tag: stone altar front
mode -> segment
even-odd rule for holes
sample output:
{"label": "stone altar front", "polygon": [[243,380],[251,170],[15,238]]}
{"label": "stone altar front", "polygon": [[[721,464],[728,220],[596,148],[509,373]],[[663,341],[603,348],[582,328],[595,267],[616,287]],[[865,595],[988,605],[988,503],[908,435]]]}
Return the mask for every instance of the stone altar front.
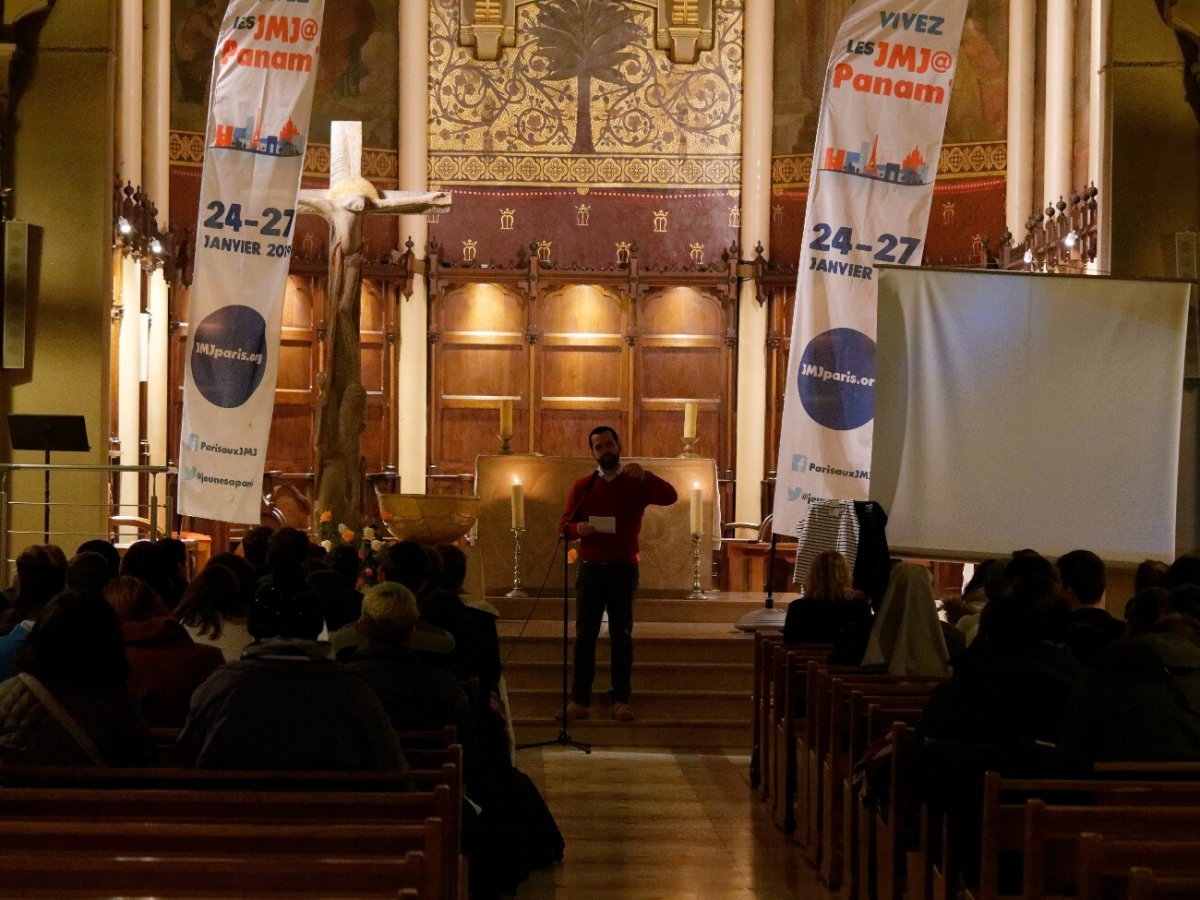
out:
{"label": "stone altar front", "polygon": [[[547,596],[562,596],[562,556],[558,549],[558,529],[571,484],[595,470],[596,462],[588,457],[551,457],[526,455],[480,456],[476,462],[476,491],[481,503],[478,524],[478,541],[485,591],[488,596],[504,595],[512,588],[514,558],[513,535],[511,528],[511,490],[515,476],[524,487],[525,523],[521,549],[522,590],[534,597],[540,590]],[[703,590],[711,590],[713,539],[719,532],[720,515],[715,460],[699,458],[628,458],[623,462],[635,462],[674,485],[680,498],[671,507],[647,507],[640,536],[640,596],[687,596],[693,586],[693,557],[690,530],[690,495],[694,482],[702,489],[704,533],[700,542],[700,577]],[[573,593],[574,564],[569,574]]]}

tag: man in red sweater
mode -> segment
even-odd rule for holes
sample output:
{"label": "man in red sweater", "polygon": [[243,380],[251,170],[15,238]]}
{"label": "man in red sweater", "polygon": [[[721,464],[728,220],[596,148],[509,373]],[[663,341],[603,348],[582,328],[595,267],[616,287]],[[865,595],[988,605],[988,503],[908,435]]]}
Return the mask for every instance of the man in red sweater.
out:
{"label": "man in red sweater", "polygon": [[633,653],[632,638],[634,597],[638,583],[638,539],[643,515],[647,505],[672,505],[678,497],[674,486],[643,469],[638,463],[621,464],[619,436],[611,426],[598,426],[589,433],[589,448],[598,465],[597,471],[575,482],[569,493],[559,531],[565,528],[567,540],[580,540],[579,567],[576,585],[576,637],[574,653],[572,697],[566,712],[569,719],[588,718],[595,665],[595,647],[604,613],[607,608],[611,649],[612,688],[609,693],[614,719],[627,722],[634,718],[629,702]]}

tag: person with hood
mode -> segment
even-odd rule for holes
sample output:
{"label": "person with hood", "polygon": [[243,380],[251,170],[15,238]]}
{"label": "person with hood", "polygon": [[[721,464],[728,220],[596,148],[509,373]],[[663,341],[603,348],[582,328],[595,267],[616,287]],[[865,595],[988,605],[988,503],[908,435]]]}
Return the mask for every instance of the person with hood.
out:
{"label": "person with hood", "polygon": [[324,626],[319,599],[299,574],[289,577],[279,571],[261,585],[249,610],[248,627],[255,640],[236,661],[218,668],[194,693],[188,718],[179,738],[180,757],[197,768],[271,770],[387,770],[407,768],[389,717],[369,685],[359,676],[328,658],[329,646],[316,641]]}

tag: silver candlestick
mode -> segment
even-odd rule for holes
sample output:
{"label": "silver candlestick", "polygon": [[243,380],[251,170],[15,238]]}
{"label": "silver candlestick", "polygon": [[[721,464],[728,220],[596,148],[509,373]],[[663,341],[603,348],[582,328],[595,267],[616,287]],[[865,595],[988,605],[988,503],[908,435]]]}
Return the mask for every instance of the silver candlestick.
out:
{"label": "silver candlestick", "polygon": [[692,537],[693,577],[693,589],[688,599],[706,599],[706,595],[702,588],[700,577],[700,551],[701,533],[693,533]]}
{"label": "silver candlestick", "polygon": [[513,584],[512,589],[504,595],[508,598],[525,598],[529,595],[522,590],[521,565],[521,537],[525,528],[511,528],[514,538],[514,555]]}

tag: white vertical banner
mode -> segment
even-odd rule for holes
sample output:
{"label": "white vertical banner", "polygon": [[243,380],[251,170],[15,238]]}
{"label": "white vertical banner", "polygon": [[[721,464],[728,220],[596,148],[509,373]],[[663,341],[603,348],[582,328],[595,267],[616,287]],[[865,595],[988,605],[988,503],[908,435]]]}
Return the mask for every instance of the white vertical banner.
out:
{"label": "white vertical banner", "polygon": [[231,522],[258,523],[264,463],[274,403],[283,299],[318,62],[324,0],[230,0],[224,17],[214,56],[200,197],[185,374],[179,469],[178,509],[181,514]]}
{"label": "white vertical banner", "polygon": [[841,24],[828,64],[813,160],[799,269],[773,511],[773,531],[794,535],[812,499],[859,500],[868,498],[874,407],[877,264],[916,265],[920,263],[967,0],[859,0]]}

